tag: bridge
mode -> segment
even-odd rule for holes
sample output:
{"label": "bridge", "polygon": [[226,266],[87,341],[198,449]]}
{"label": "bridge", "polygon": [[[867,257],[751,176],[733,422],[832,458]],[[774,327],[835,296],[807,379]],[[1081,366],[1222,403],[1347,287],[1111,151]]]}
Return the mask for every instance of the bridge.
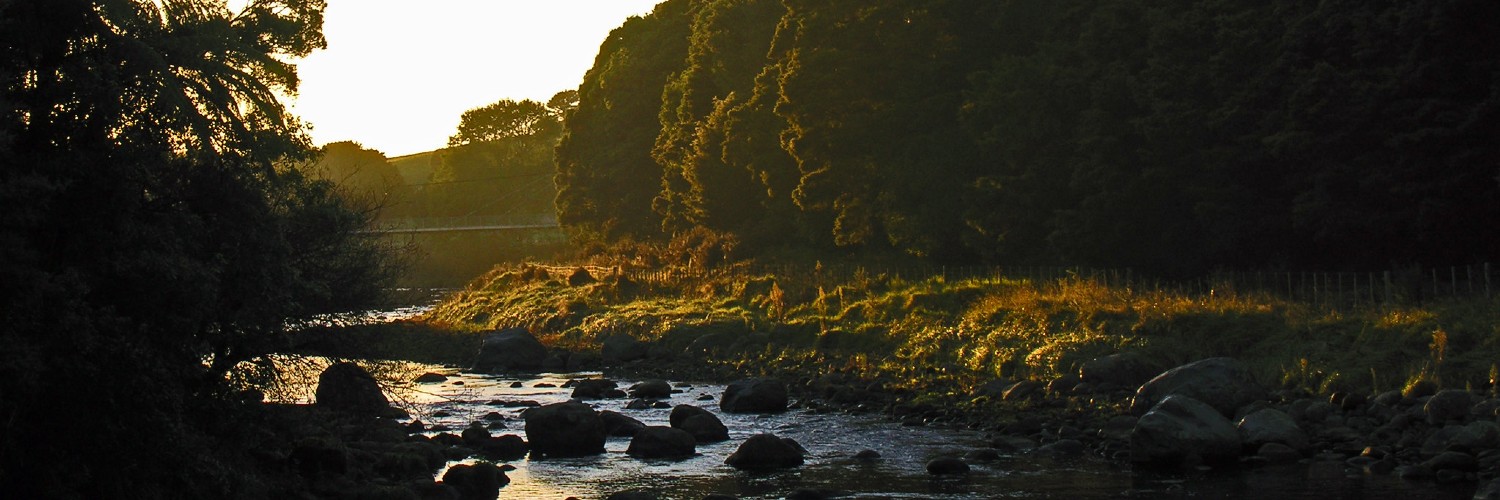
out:
{"label": "bridge", "polygon": [[533,229],[548,229],[559,228],[555,214],[529,214],[525,215],[482,215],[447,217],[402,218],[377,221],[375,226],[362,232],[386,234],[480,231],[495,231]]}

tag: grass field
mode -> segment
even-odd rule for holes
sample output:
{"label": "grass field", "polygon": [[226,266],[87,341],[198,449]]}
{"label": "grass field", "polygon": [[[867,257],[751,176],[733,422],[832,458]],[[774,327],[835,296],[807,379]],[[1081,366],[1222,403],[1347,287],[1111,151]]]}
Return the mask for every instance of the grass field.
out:
{"label": "grass field", "polygon": [[1077,371],[1081,364],[1099,356],[1131,350],[1163,369],[1211,356],[1233,356],[1247,362],[1267,385],[1312,392],[1392,390],[1425,378],[1453,388],[1491,388],[1500,356],[1500,302],[1483,298],[1455,299],[1418,304],[1333,309],[1257,294],[1143,291],[1078,277],[1040,282],[986,278],[954,279],[855,275],[836,281],[802,273],[782,275],[741,270],[710,273],[655,273],[650,281],[610,276],[570,285],[565,270],[524,265],[493,270],[437,307],[427,323],[447,330],[480,331],[504,327],[526,327],[552,346],[593,350],[607,336],[624,334],[659,344],[662,353],[708,354],[701,359],[739,370],[813,374],[835,370],[915,389],[964,392],[995,378],[1046,380]]}

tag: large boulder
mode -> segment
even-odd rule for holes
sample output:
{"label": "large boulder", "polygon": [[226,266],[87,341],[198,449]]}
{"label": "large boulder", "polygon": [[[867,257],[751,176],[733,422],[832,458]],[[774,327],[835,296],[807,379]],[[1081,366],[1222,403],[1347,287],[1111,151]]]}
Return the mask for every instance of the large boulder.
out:
{"label": "large boulder", "polygon": [[1476,453],[1500,447],[1500,426],[1491,421],[1478,421],[1463,425],[1448,425],[1431,433],[1423,442],[1420,451],[1423,456],[1433,456],[1449,451]]}
{"label": "large boulder", "polygon": [[1226,417],[1235,415],[1236,410],[1246,404],[1266,397],[1266,390],[1254,380],[1247,367],[1233,358],[1220,357],[1202,360],[1177,367],[1161,374],[1140,386],[1132,402],[1132,414],[1142,415],[1170,395],[1183,395],[1209,405]]}
{"label": "large boulder", "polygon": [[1468,416],[1475,403],[1474,398],[1468,391],[1449,389],[1442,390],[1431,396],[1423,406],[1423,410],[1428,424],[1440,425],[1452,421],[1459,421]]}
{"label": "large boulder", "polygon": [[622,335],[610,336],[602,341],[601,357],[605,363],[622,363],[646,358],[650,347],[645,343],[628,335]]}
{"label": "large boulder", "polygon": [[669,416],[669,423],[671,427],[681,429],[691,434],[697,442],[709,443],[723,441],[728,439],[728,429],[717,416],[707,410],[690,405],[679,405],[674,407]]}
{"label": "large boulder", "polygon": [[472,465],[462,464],[452,466],[443,474],[442,482],[457,491],[460,500],[492,500],[498,497],[500,488],[507,485],[510,481],[501,468],[493,464],[485,463],[477,463]]}
{"label": "large boulder", "polygon": [[649,426],[642,429],[634,435],[626,451],[631,457],[650,459],[662,458],[669,459],[681,459],[693,456],[696,452],[696,442],[692,435],[684,430],[663,426]]}
{"label": "large boulder", "polygon": [[636,419],[618,412],[607,410],[603,410],[599,412],[600,417],[604,423],[607,436],[624,437],[633,437],[637,431],[646,427],[643,423]]}
{"label": "large boulder", "polygon": [[533,453],[548,457],[574,457],[603,453],[606,434],[604,422],[596,411],[584,404],[575,402],[566,402],[541,406],[526,411],[524,415],[526,439]]}
{"label": "large boulder", "polygon": [[720,401],[720,410],[731,413],[776,413],[785,411],[788,404],[788,397],[786,385],[776,379],[762,378],[744,379],[734,382],[727,386]]}
{"label": "large boulder", "polygon": [[493,332],[486,336],[481,345],[480,350],[472,367],[473,371],[487,373],[512,372],[529,372],[541,369],[547,357],[547,349],[527,330],[520,328],[512,328]]}
{"label": "large boulder", "polygon": [[347,362],[339,362],[330,366],[321,373],[315,395],[318,407],[353,413],[383,415],[390,410],[390,405],[375,379],[367,371],[355,364]]}
{"label": "large boulder", "polygon": [[1241,447],[1240,439],[1234,425],[1213,407],[1187,396],[1171,394],[1140,418],[1130,437],[1130,447],[1132,460],[1138,463],[1177,464],[1188,464],[1232,460],[1238,457]]}
{"label": "large boulder", "polygon": [[738,447],[736,451],[727,458],[725,463],[735,468],[745,470],[764,470],[795,467],[802,465],[804,452],[799,444],[788,438],[783,438],[770,434],[757,434],[749,438]]}
{"label": "large boulder", "polygon": [[1131,352],[1123,352],[1094,359],[1085,363],[1080,367],[1079,376],[1082,382],[1097,386],[1132,387],[1137,387],[1160,373],[1160,370],[1147,361],[1141,355]]}
{"label": "large boulder", "polygon": [[1290,415],[1276,409],[1266,408],[1251,413],[1240,419],[1236,426],[1241,441],[1245,446],[1257,449],[1268,443],[1276,443],[1285,445],[1298,450],[1306,450],[1309,445],[1309,438],[1305,431],[1301,429]]}

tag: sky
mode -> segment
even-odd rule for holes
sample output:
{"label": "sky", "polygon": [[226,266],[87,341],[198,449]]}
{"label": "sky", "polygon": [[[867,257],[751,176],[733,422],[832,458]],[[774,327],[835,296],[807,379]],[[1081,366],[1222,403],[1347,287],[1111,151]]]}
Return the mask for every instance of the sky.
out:
{"label": "sky", "polygon": [[292,112],[311,124],[314,144],[351,140],[392,157],[444,148],[464,111],[505,99],[546,101],[559,91],[577,89],[607,34],[630,17],[649,13],[659,0],[327,0],[324,31],[329,47],[296,62],[301,80],[300,92],[291,101]]}

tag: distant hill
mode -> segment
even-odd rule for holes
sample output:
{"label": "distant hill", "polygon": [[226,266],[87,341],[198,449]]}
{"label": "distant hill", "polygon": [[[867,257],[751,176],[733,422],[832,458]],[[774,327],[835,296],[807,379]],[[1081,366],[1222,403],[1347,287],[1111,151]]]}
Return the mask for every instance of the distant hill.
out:
{"label": "distant hill", "polygon": [[396,168],[406,185],[424,184],[428,182],[436,168],[441,162],[441,155],[442,149],[438,150],[412,154],[388,159],[389,163]]}

